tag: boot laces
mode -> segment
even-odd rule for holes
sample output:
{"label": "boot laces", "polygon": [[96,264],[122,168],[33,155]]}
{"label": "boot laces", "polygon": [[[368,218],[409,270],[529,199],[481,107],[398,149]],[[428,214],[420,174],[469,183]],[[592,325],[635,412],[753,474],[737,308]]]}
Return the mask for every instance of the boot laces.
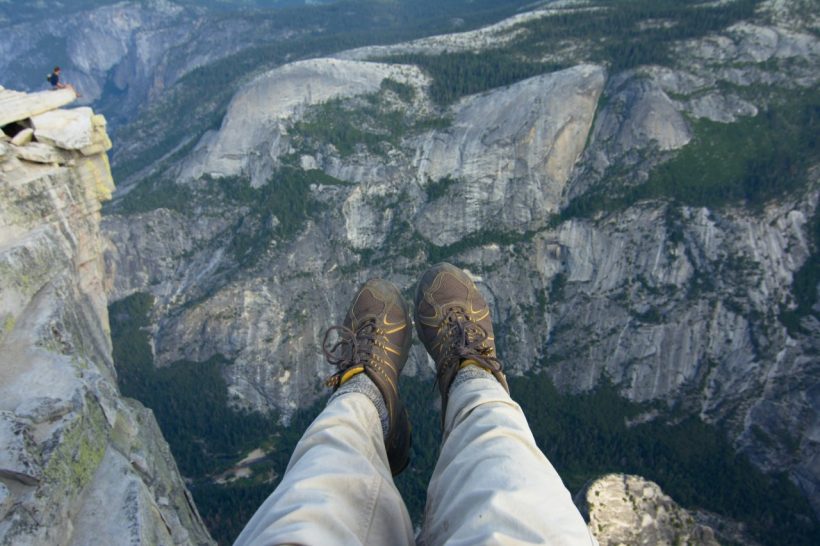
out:
{"label": "boot laces", "polygon": [[439,368],[439,378],[448,375],[448,370],[466,360],[473,360],[482,367],[490,371],[501,371],[502,367],[501,363],[493,354],[493,349],[485,343],[489,336],[486,330],[480,325],[472,321],[464,309],[457,305],[448,309],[443,319],[439,325],[439,342],[444,351],[442,360],[444,365]]}
{"label": "boot laces", "polygon": [[[332,326],[326,331],[322,346],[324,356],[328,363],[339,370],[326,380],[326,385],[330,387],[338,387],[342,376],[346,370],[359,366],[366,367],[374,357],[374,349],[377,345],[376,338],[380,333],[373,318],[362,323],[355,331],[343,325]],[[329,339],[332,332],[338,332],[339,339],[331,345]]]}

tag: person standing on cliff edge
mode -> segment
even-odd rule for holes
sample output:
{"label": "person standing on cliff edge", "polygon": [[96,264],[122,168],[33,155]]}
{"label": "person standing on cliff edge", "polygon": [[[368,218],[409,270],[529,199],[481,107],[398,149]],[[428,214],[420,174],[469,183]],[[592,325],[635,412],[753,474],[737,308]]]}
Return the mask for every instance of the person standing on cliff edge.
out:
{"label": "person standing on cliff edge", "polygon": [[71,90],[79,97],[81,96],[76,90],[73,85],[61,82],[60,79],[61,69],[59,66],[55,66],[52,72],[47,78],[48,82],[52,85],[52,90],[67,89]]}

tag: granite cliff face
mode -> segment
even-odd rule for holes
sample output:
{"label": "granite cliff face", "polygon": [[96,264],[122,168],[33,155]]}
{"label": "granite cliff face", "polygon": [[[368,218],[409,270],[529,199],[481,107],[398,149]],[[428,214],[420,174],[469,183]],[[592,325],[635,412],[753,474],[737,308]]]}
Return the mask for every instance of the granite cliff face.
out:
{"label": "granite cliff face", "polygon": [[[361,50],[285,66],[249,82],[234,98],[219,130],[208,133],[186,157],[165,167],[179,190],[194,196],[184,205],[106,217],[103,228],[112,240],[106,255],[114,300],[144,290],[158,298],[152,317],[156,362],[203,361],[218,353],[232,361],[226,372],[233,401],[240,406],[289,413],[317,398],[326,367],[319,353],[324,328],[340,319],[356,286],[371,276],[386,276],[409,294],[419,273],[431,262],[446,258],[469,269],[492,304],[501,354],[511,374],[544,371],[564,391],[587,391],[608,377],[630,400],[655,402],[723,426],[736,446],[763,469],[787,472],[820,511],[819,417],[816,392],[818,336],[817,306],[795,329],[785,327],[780,314],[797,306],[793,290],[794,276],[814,254],[811,229],[818,205],[818,165],[807,170],[797,189],[754,209],[739,203],[712,207],[682,204],[670,196],[656,195],[592,214],[571,214],[574,199],[646,183],[653,169],[700,142],[699,135],[749,123],[785,97],[809,92],[819,84],[820,41],[776,2],[768,2],[754,18],[702,37],[677,41],[673,61],[618,70],[586,62],[460,99],[444,109],[431,101],[429,76],[414,66],[365,61],[369,55],[433,52],[443,43],[480,51],[487,33],[430,40],[384,50]],[[376,148],[363,140],[348,149],[315,132],[321,117],[350,116],[357,128],[384,137]],[[303,221],[283,232],[289,215],[274,206],[264,210],[232,196],[230,184],[281,197],[285,208],[308,203]],[[313,178],[301,202],[289,201],[284,189],[293,170]],[[367,114],[368,109],[400,113],[403,130],[398,139]],[[432,364],[417,344],[405,373],[430,376]],[[496,39],[521,27],[503,24],[488,32]],[[570,43],[561,54],[570,62],[585,49]],[[214,179],[221,179],[229,189],[214,190]]]}
{"label": "granite cliff face", "polygon": [[105,130],[105,119],[88,108],[54,109],[75,100],[70,90],[27,95],[0,89],[5,132],[0,139],[0,359],[0,545],[65,544],[208,544],[212,542],[197,513],[152,413],[139,403],[119,396],[111,354],[102,252],[104,241],[99,230],[101,201],[109,200],[114,189],[106,153],[111,145]]}
{"label": "granite cliff face", "polygon": [[307,108],[340,97],[347,97],[376,92],[384,79],[389,78],[419,88],[426,82],[418,68],[372,63],[353,62],[333,59],[318,59],[289,64],[261,76],[243,88],[232,100],[222,126],[218,132],[208,134],[193,153],[181,175],[188,179],[199,178],[205,174],[220,177],[248,174],[251,178],[251,184],[256,187],[265,184],[277,166],[277,160],[288,151],[289,143],[287,136],[288,123]]}

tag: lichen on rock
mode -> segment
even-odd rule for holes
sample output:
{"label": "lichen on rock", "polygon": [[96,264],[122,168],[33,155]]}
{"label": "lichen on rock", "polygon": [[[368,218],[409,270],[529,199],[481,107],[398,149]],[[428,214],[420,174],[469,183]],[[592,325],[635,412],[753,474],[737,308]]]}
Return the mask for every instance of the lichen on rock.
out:
{"label": "lichen on rock", "polygon": [[63,490],[67,496],[72,496],[82,491],[91,480],[102,458],[108,443],[108,428],[103,414],[96,401],[85,399],[86,411],[81,414],[72,422],[66,424],[57,431],[59,438],[55,439],[56,448],[48,456],[48,460],[43,470],[43,479],[49,486]]}

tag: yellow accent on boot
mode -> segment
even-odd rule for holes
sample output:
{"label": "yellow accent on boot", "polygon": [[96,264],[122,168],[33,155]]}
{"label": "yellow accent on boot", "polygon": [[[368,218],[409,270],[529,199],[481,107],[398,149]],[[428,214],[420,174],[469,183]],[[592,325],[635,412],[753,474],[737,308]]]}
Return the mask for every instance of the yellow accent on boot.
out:
{"label": "yellow accent on boot", "polygon": [[349,369],[341,376],[338,385],[339,387],[348,381],[353,377],[363,372],[364,372],[364,366],[358,366]]}
{"label": "yellow accent on boot", "polygon": [[467,359],[460,363],[459,368],[459,369],[463,369],[468,366],[473,365],[478,367],[483,370],[485,369],[485,368],[481,366],[478,362],[472,359]]}

